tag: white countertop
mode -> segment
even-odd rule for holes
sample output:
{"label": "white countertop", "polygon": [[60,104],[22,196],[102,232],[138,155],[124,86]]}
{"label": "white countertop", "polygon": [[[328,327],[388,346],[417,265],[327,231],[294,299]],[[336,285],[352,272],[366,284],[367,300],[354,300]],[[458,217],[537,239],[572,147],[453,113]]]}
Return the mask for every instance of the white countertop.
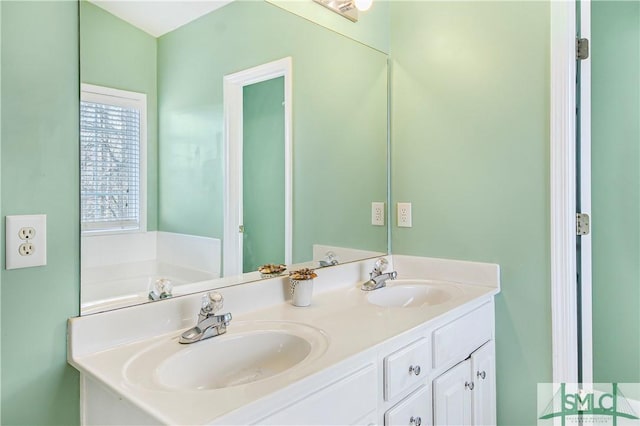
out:
{"label": "white countertop", "polygon": [[[179,392],[162,389],[153,389],[130,382],[123,373],[127,363],[140,352],[157,342],[179,336],[182,330],[174,330],[154,337],[115,343],[110,347],[101,350],[83,351],[73,348],[79,342],[71,342],[69,362],[80,371],[96,380],[130,401],[161,422],[169,424],[206,424],[234,410],[268,396],[292,384],[322,371],[412,329],[435,321],[445,314],[463,311],[485,302],[499,292],[499,272],[495,264],[495,285],[448,283],[460,289],[457,296],[439,305],[408,308],[389,308],[372,305],[366,299],[367,293],[359,290],[359,284],[348,284],[314,295],[312,305],[308,307],[295,307],[286,301],[265,308],[236,314],[230,309],[234,317],[229,326],[230,332],[235,324],[253,321],[286,321],[310,325],[325,332],[329,340],[327,351],[315,360],[301,363],[283,373],[261,381],[227,388]],[[70,333],[73,337],[73,328],[88,316],[70,320]],[[219,289],[225,297],[225,289]]]}

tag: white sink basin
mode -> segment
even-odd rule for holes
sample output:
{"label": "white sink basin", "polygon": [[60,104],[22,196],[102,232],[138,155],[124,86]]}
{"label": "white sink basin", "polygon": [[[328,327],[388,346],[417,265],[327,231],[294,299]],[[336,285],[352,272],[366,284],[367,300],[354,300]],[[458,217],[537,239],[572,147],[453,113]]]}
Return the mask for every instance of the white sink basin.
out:
{"label": "white sink basin", "polygon": [[194,391],[218,389],[249,384],[276,376],[306,361],[310,361],[325,353],[329,340],[321,330],[303,324],[287,322],[235,322],[231,321],[226,334],[190,344],[185,345],[178,343],[177,337],[163,339],[137,355],[128,362],[125,368],[125,376],[131,384],[153,389],[165,389]]}
{"label": "white sink basin", "polygon": [[462,292],[455,284],[441,281],[425,280],[400,280],[387,281],[387,286],[370,292],[367,296],[368,302],[378,306],[387,307],[418,307],[438,305],[446,302],[462,294]]}

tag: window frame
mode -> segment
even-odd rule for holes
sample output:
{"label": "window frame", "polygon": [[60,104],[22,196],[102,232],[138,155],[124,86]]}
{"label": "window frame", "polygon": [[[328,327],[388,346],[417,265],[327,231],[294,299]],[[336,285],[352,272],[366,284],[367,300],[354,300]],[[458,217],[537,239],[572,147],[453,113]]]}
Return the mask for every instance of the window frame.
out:
{"label": "window frame", "polygon": [[[147,112],[147,95],[143,93],[128,91],[85,83],[81,83],[80,92],[80,101],[91,102],[137,109],[140,111],[139,172],[139,218],[137,227],[121,225],[116,222],[103,222],[101,226],[86,226],[81,217],[81,234],[85,236],[96,235],[130,233],[147,232]],[[80,207],[82,210],[82,195],[80,195]]]}

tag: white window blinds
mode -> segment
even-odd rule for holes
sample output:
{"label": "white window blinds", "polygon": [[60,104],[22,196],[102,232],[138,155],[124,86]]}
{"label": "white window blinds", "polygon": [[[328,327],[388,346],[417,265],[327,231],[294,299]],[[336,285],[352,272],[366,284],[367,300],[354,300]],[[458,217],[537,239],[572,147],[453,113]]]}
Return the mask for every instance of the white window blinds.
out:
{"label": "white window blinds", "polygon": [[143,188],[144,140],[145,103],[139,101],[140,94],[119,91],[91,86],[91,92],[83,89],[80,112],[81,170],[81,218],[83,231],[103,231],[136,230],[143,228]]}

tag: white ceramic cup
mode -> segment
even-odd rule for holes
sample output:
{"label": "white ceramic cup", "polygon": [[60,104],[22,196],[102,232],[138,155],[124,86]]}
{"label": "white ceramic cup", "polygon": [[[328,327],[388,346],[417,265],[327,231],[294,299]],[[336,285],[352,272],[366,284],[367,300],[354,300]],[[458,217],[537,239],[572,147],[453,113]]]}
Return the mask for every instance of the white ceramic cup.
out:
{"label": "white ceramic cup", "polygon": [[303,280],[296,280],[290,278],[290,289],[292,298],[291,303],[295,306],[304,307],[310,305],[312,300],[313,284],[313,279]]}

